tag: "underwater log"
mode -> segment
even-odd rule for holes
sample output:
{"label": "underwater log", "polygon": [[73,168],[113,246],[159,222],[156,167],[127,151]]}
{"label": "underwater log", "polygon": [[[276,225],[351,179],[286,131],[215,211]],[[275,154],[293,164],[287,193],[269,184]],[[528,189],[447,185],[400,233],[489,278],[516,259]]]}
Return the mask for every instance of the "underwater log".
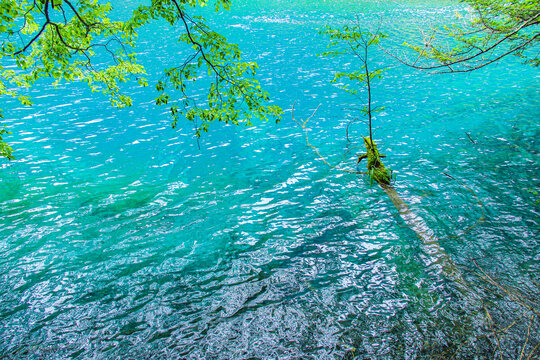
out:
{"label": "underwater log", "polygon": [[459,270],[439,242],[433,231],[428,227],[422,218],[413,213],[391,184],[392,173],[382,163],[381,158],[386,156],[380,154],[376,144],[368,137],[363,138],[365,144],[367,153],[359,156],[358,162],[367,157],[367,164],[368,172],[372,180],[375,180],[388,196],[398,211],[401,217],[411,230],[413,230],[424,245],[424,250],[431,258],[432,263],[436,263],[440,264],[443,273],[450,279],[460,285],[461,291],[465,290],[467,286]]}

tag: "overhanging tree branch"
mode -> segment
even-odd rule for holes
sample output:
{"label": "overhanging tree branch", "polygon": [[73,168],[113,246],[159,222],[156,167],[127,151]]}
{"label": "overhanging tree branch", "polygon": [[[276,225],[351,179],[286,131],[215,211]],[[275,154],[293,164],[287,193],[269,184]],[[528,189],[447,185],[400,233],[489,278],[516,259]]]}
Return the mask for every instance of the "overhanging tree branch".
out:
{"label": "overhanging tree branch", "polygon": [[[423,46],[417,46],[407,45],[418,54],[415,60],[411,61],[384,49],[386,53],[407,66],[432,73],[460,73],[473,71],[484,67],[513,54],[525,58],[524,52],[540,41],[540,33],[535,29],[540,23],[540,10],[517,11],[509,5],[502,5],[494,0],[483,1],[475,0],[466,0],[474,9],[476,17],[471,20],[469,26],[473,30],[465,30],[454,27],[455,31],[445,34],[457,44],[454,48],[446,50],[434,44],[437,39],[434,31],[429,37],[425,38]],[[539,65],[540,61],[537,55],[526,61]],[[511,0],[510,3],[515,3],[525,7],[519,0]],[[495,4],[493,8],[489,8],[488,4]],[[422,60],[429,62],[422,64]]]}
{"label": "overhanging tree branch", "polygon": [[[2,74],[6,80],[21,87],[31,86],[40,78],[49,77],[59,81],[86,81],[91,89],[103,93],[109,97],[113,106],[129,106],[132,102],[130,97],[122,93],[119,84],[131,80],[136,80],[140,86],[147,86],[146,79],[139,77],[146,73],[128,47],[134,46],[138,29],[154,20],[164,19],[172,26],[180,25],[184,33],[179,39],[191,53],[180,66],[174,66],[164,72],[165,80],[157,84],[156,105],[170,104],[173,128],[181,118],[191,121],[196,125],[196,135],[206,132],[213,121],[222,121],[226,123],[252,125],[253,119],[264,120],[271,118],[279,120],[282,110],[275,105],[268,105],[269,97],[254,77],[257,67],[253,62],[242,62],[240,51],[236,45],[228,43],[225,38],[207,26],[204,19],[190,17],[185,8],[201,6],[199,1],[153,0],[150,5],[141,5],[133,13],[132,17],[125,21],[113,21],[107,17],[112,7],[94,0],[62,1],[42,0],[31,3],[24,0],[7,1],[7,29],[0,31],[8,36],[2,42],[2,52],[0,56],[15,57],[21,71]],[[206,100],[188,89],[188,83],[195,81],[205,73],[205,64],[208,68],[211,82]],[[92,61],[99,52],[92,49],[99,49],[110,55],[114,63],[102,63],[94,68]],[[228,8],[230,0],[213,0],[218,7]],[[15,91],[0,88],[0,95],[18,96]],[[24,27],[14,32],[15,24],[24,23]],[[109,47],[113,42],[118,43],[119,49]],[[30,100],[19,96],[28,106]],[[58,11],[58,20],[54,17]],[[0,139],[0,145],[6,145]]]}

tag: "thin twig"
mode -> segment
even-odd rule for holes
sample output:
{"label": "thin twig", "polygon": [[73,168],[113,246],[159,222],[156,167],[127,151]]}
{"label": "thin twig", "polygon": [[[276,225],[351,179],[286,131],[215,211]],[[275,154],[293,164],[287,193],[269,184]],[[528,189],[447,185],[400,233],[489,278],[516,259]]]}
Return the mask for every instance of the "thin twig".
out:
{"label": "thin twig", "polygon": [[482,278],[498,288],[519,304],[523,306],[537,315],[538,315],[538,311],[537,311],[533,308],[524,302],[524,300],[520,298],[521,297],[511,292],[504,287],[498,282],[493,279],[476,261],[475,259],[471,259],[472,261],[476,266],[482,273],[485,276],[481,276]]}
{"label": "thin twig", "polygon": [[540,343],[538,343],[531,352],[527,358],[527,360],[533,359],[532,358],[532,356],[536,350],[540,347]]}
{"label": "thin twig", "polygon": [[357,119],[353,119],[349,121],[346,127],[346,138],[348,142],[350,142],[349,135],[349,128],[351,124],[357,121]]}
{"label": "thin twig", "polygon": [[465,133],[469,139],[473,144],[477,144],[476,143],[471,137],[469,134],[470,133]]}
{"label": "thin twig", "polygon": [[525,349],[527,344],[530,337],[530,330],[534,320],[535,315],[533,314],[531,317],[527,331],[527,335],[526,340],[521,351],[520,357],[519,360],[521,360],[524,354]]}
{"label": "thin twig", "polygon": [[503,359],[502,355],[502,351],[500,346],[500,342],[499,338],[496,333],[494,326],[494,322],[487,308],[484,305],[484,309],[488,318],[490,321],[490,326],[494,337],[495,337],[497,344],[497,348],[494,353],[493,356],[495,359],[495,355],[498,349],[501,360]]}
{"label": "thin twig", "polygon": [[[348,173],[363,174],[367,174],[367,172],[359,171],[352,170],[339,167],[339,163],[335,165],[330,164],[328,160],[320,153],[319,149],[310,143],[308,132],[307,124],[315,115],[321,105],[319,104],[310,117],[308,117],[306,121],[300,120],[301,121],[296,120],[294,116],[294,112],[296,101],[293,104],[291,111],[292,120],[299,126],[302,128],[306,141],[306,145],[312,149],[323,162],[332,169],[335,169],[344,172]],[[349,149],[344,153],[344,157],[345,155],[353,149]]]}

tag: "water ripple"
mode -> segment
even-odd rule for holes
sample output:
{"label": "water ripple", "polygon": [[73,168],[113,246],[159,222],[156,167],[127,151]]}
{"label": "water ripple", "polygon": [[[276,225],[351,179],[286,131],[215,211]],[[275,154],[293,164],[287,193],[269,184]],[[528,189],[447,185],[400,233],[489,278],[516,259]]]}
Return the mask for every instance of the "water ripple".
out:
{"label": "water ripple", "polygon": [[[307,118],[320,103],[320,109],[308,125],[310,140],[331,163],[343,162],[343,152],[359,144],[348,144],[343,133],[358,104],[327,82],[343,63],[314,56],[326,48],[316,32],[325,22],[344,23],[349,13],[361,13],[366,20],[387,16],[394,46],[417,33],[415,29],[440,16],[451,17],[459,6],[418,2],[400,4],[348,1],[316,4],[301,0],[285,6],[264,1],[245,3],[226,19],[208,16],[245,50],[244,57],[259,62],[261,81],[286,112],[280,125],[265,123],[246,130],[220,124],[197,145],[191,124],[174,131],[164,110],[152,107],[152,94],[143,89],[132,90],[137,107],[111,111],[107,99],[91,97],[83,84],[39,85],[31,90],[36,105],[29,110],[8,99],[6,121],[12,129],[18,161],[0,163],[0,337],[0,355],[9,358],[229,358],[233,359],[434,358],[468,339],[486,339],[484,311],[476,301],[479,296],[494,306],[493,315],[500,324],[510,323],[516,304],[488,290],[469,259],[476,258],[503,282],[517,286],[532,302],[539,298],[538,187],[539,180],[538,76],[514,61],[464,77],[437,78],[414,73],[394,63],[375,92],[376,100],[387,107],[377,118],[376,138],[398,176],[395,188],[410,207],[417,230],[436,238],[472,286],[468,296],[446,275],[435,247],[423,244],[382,191],[363,176],[345,174],[326,166],[305,144],[301,129],[290,119],[290,106],[297,99],[297,117]],[[140,51],[152,78],[183,53],[174,41],[159,43],[150,40],[156,29],[140,37],[144,44]],[[473,358],[493,350],[488,343],[480,340],[462,356]],[[509,349],[520,349],[525,328],[518,325],[506,344]],[[350,129],[354,140],[366,131],[360,121]],[[531,327],[531,347],[538,342],[538,320]],[[359,149],[352,149],[344,160],[352,168]],[[485,208],[485,221],[473,226],[483,213],[471,189]]]}

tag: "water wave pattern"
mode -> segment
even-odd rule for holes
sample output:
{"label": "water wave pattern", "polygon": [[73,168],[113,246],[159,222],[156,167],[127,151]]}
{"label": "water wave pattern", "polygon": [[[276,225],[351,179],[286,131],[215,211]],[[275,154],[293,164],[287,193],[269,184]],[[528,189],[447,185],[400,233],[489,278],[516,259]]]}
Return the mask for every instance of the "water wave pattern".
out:
{"label": "water wave pattern", "polygon": [[[372,61],[390,68],[373,92],[377,103],[387,108],[375,118],[375,138],[389,166],[397,172],[396,190],[457,265],[468,284],[466,292],[456,286],[405,222],[384,192],[361,175],[343,173],[324,164],[305,144],[303,133],[291,119],[290,107],[297,100],[296,116],[306,119],[319,104],[319,110],[308,124],[311,142],[333,163],[341,162],[344,151],[353,148],[367,128],[360,118],[352,127],[353,144],[345,140],[345,126],[358,117],[359,103],[328,83],[335,71],[356,68],[353,60],[317,58],[326,41],[316,33],[325,23],[344,24],[356,13],[368,26],[383,19],[383,29],[391,35],[387,47],[398,52],[403,41],[417,36],[425,23],[449,20],[461,5],[426,2],[386,3],[358,1],[320,2],[267,0],[241,3],[229,13],[209,15],[209,20],[243,48],[245,58],[259,62],[259,78],[285,112],[281,124],[266,123],[242,129],[218,124],[197,144],[191,122],[172,131],[166,109],[153,106],[152,89],[128,88],[136,105],[124,110],[111,110],[109,103],[80,84],[65,84],[56,88],[44,82],[28,91],[36,105],[26,109],[9,100],[3,106],[18,160],[0,162],[0,357],[45,359],[58,358],[314,359],[347,358],[371,359],[460,358],[488,358],[498,350],[504,358],[518,358],[522,347],[528,355],[539,342],[539,319],[525,315],[496,348],[486,310],[499,330],[509,325],[525,308],[484,279],[472,259],[507,288],[516,289],[529,305],[539,304],[540,260],[538,208],[540,96],[538,71],[511,59],[469,75],[432,76],[411,71],[378,52]],[[162,25],[158,24],[141,36],[140,56],[155,80],[161,68],[182,57],[183,50],[174,40],[154,39]],[[352,149],[342,164],[354,168],[354,158],[362,149]],[[470,188],[484,206],[486,220],[471,228],[483,213]]]}

